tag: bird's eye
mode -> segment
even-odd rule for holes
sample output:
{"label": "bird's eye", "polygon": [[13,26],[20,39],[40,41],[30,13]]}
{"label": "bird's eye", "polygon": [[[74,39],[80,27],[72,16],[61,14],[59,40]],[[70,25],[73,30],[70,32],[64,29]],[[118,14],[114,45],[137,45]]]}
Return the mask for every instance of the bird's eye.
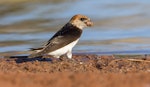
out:
{"label": "bird's eye", "polygon": [[80,18],[81,22],[82,21],[86,20],[86,18]]}

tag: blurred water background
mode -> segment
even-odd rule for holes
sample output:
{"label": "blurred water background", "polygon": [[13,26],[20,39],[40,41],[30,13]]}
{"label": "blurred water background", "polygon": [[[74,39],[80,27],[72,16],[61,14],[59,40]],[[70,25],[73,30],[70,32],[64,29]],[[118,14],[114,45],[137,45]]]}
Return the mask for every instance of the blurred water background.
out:
{"label": "blurred water background", "polygon": [[76,14],[82,14],[86,15],[91,18],[94,23],[94,26],[90,28],[84,29],[84,32],[79,42],[75,48],[74,47],[74,52],[115,52],[129,52],[146,53],[144,52],[150,53],[150,0],[32,0],[34,1],[28,0],[1,0],[0,3],[0,52],[19,51],[25,51],[33,47],[39,47],[46,43],[49,38],[65,24],[69,21],[72,16]]}

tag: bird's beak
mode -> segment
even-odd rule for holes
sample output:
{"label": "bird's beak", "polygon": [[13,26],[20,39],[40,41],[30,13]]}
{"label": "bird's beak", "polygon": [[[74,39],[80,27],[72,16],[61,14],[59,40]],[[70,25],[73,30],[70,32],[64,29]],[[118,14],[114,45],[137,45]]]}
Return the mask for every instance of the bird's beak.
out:
{"label": "bird's beak", "polygon": [[89,19],[86,23],[86,25],[90,27],[93,26],[93,22],[90,20]]}

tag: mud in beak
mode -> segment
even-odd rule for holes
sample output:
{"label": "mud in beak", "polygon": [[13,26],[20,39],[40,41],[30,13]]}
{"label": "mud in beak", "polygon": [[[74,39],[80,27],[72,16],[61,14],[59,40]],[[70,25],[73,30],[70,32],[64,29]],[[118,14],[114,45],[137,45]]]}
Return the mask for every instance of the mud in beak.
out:
{"label": "mud in beak", "polygon": [[86,22],[86,25],[90,27],[93,26],[93,22],[89,20],[89,21]]}

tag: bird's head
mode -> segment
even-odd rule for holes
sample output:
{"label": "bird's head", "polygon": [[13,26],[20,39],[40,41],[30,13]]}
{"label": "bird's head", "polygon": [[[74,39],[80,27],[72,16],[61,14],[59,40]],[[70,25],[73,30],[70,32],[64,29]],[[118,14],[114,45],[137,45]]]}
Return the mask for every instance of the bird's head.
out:
{"label": "bird's head", "polygon": [[86,27],[89,27],[93,25],[93,22],[90,20],[91,19],[86,16],[80,14],[76,14],[78,15],[73,16],[69,22],[70,23],[79,28],[82,29]]}

